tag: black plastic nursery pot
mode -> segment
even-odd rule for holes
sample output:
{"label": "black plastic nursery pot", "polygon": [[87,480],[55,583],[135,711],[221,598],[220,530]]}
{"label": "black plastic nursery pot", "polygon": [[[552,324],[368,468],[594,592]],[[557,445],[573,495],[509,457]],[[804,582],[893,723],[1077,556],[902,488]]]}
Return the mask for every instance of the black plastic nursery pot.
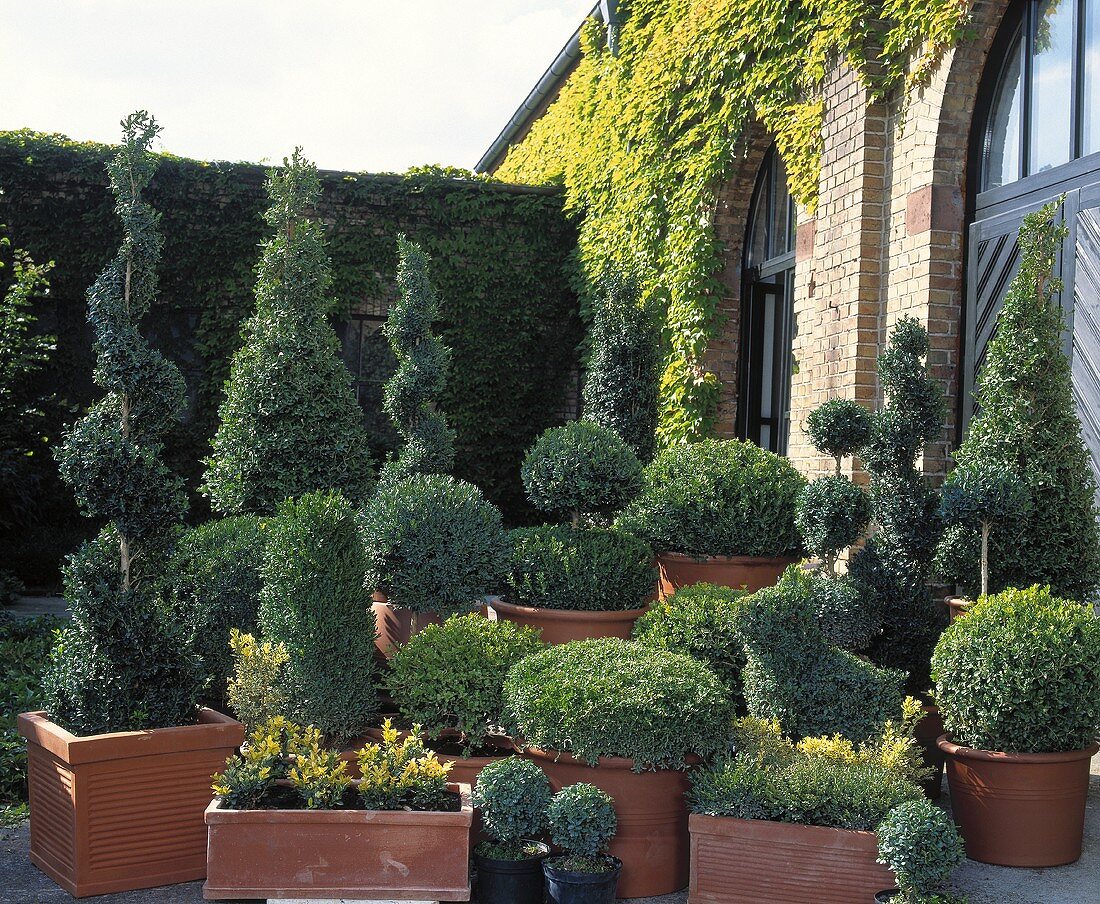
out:
{"label": "black plastic nursery pot", "polygon": [[475,854],[477,881],[477,901],[481,904],[544,904],[544,878],[542,865],[550,850],[548,845],[536,842],[529,843],[539,848],[540,854],[518,860],[501,860]]}
{"label": "black plastic nursery pot", "polygon": [[895,888],[878,892],[875,896],[875,900],[876,904],[888,904],[901,892]]}
{"label": "black plastic nursery pot", "polygon": [[545,878],[546,904],[613,904],[622,867],[622,861],[610,856],[608,860],[614,865],[605,873],[581,873],[558,868],[555,864],[560,861],[556,858],[542,861],[542,867]]}

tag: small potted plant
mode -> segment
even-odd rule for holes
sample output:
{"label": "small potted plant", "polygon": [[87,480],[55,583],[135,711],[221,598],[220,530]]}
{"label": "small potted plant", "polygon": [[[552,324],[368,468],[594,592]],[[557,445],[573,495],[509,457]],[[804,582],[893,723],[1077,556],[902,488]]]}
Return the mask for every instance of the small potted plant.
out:
{"label": "small potted plant", "polygon": [[612,798],[605,792],[591,784],[582,782],[562,788],[555,794],[549,806],[548,815],[551,841],[564,852],[562,856],[547,859],[542,862],[547,904],[612,904],[616,897],[616,891],[623,865],[619,859],[607,853],[609,842],[616,833],[618,822]]}
{"label": "small potted plant", "polygon": [[498,592],[508,570],[509,546],[499,512],[474,485],[446,475],[415,473],[405,478],[381,481],[361,516],[361,533],[367,556],[366,585],[373,594],[373,606],[378,624],[377,646],[386,656],[426,624],[483,607],[485,596]]}
{"label": "small potted plant", "polygon": [[784,569],[802,555],[802,542],[795,523],[796,503],[806,481],[788,461],[751,443],[732,440],[706,440],[665,449],[645,468],[643,488],[617,519],[616,526],[645,539],[655,549],[660,573],[660,592],[663,597],[686,585],[705,582],[752,591],[775,583]]}
{"label": "small potted plant", "polygon": [[962,839],[947,813],[927,800],[918,800],[895,806],[877,828],[879,863],[890,868],[896,878],[898,888],[885,890],[876,894],[875,901],[880,904],[959,904],[957,898],[940,896],[939,891],[952,874],[966,859]]}
{"label": "small potted plant", "polygon": [[532,761],[513,756],[492,762],[483,769],[473,793],[473,803],[481,818],[485,839],[475,849],[478,895],[481,904],[543,904],[543,877],[542,862],[549,854],[549,846],[536,839],[545,829],[552,791],[545,773]]}
{"label": "small potted plant", "polygon": [[1058,598],[1037,585],[1026,590],[1012,589],[977,600],[966,616],[951,623],[938,642],[931,661],[936,697],[946,732],[937,742],[947,757],[947,774],[954,816],[966,842],[968,858],[1005,866],[1046,867],[1073,862],[1080,857],[1091,758],[1097,751],[1096,737],[1100,729],[1100,623],[1090,606]]}
{"label": "small potted plant", "polygon": [[687,879],[687,813],[684,800],[687,783],[686,767],[698,757],[706,758],[725,750],[733,707],[726,687],[706,665],[686,655],[648,647],[618,638],[600,638],[555,645],[514,665],[505,682],[504,695],[515,737],[525,739],[525,753],[545,770],[554,789],[587,781],[612,795],[621,828],[609,851],[624,862],[619,891],[624,898],[668,894],[685,886]]}
{"label": "small potted plant", "polygon": [[[277,718],[255,730],[241,755],[230,758],[214,782],[215,799],[205,811],[208,830],[206,899],[256,899],[312,896],[389,899],[469,900],[469,840],[472,817],[469,785],[446,782],[450,767],[425,749],[416,730],[402,738],[387,721],[381,741],[364,747],[358,754],[359,779],[354,779],[336,751],[323,748],[321,732]],[[386,852],[383,856],[363,856],[370,850]]]}

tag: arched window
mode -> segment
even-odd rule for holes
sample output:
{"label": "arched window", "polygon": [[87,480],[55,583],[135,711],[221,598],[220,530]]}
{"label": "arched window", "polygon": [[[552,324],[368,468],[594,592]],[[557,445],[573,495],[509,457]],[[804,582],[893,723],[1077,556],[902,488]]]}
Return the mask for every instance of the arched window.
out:
{"label": "arched window", "polygon": [[987,94],[979,191],[985,191],[1010,184],[1100,151],[1100,119],[1095,115],[1100,107],[1100,4],[1095,0],[1019,0],[1009,12],[994,54],[1001,61],[995,80],[986,79],[993,91]]}
{"label": "arched window", "polygon": [[744,256],[741,317],[740,389],[738,411],[738,435],[778,454],[785,454],[789,434],[790,388],[793,369],[792,342],[794,331],[793,295],[796,219],[795,205],[788,192],[785,168],[779,155],[773,147],[767,154],[757,178],[746,235]]}

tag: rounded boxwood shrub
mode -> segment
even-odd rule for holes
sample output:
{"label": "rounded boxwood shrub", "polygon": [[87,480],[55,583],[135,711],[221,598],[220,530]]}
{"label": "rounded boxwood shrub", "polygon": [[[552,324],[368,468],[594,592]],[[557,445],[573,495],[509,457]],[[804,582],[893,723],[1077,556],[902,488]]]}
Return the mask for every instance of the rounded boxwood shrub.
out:
{"label": "rounded boxwood shrub", "polygon": [[894,808],[877,827],[878,861],[894,871],[901,897],[893,899],[906,904],[917,904],[936,899],[932,897],[966,859],[963,842],[953,822],[944,810],[924,798],[901,804]]}
{"label": "rounded boxwood shrub", "polygon": [[449,476],[434,474],[415,474],[403,479],[382,482],[362,515],[362,534],[366,555],[366,587],[383,591],[392,605],[418,612],[433,612],[445,615],[467,612],[480,605],[484,596],[501,590],[507,570],[509,550],[499,511],[487,501],[477,487]]}
{"label": "rounded boxwood shrub", "polygon": [[519,605],[556,609],[606,611],[643,608],[646,597],[653,592],[657,578],[651,549],[645,541],[625,532],[600,527],[576,528],[569,525],[550,525],[515,529],[509,532],[512,548],[508,600]]}
{"label": "rounded boxwood shrub", "polygon": [[845,477],[832,475],[819,478],[805,486],[798,499],[796,521],[807,551],[824,561],[830,574],[835,573],[836,562],[841,552],[862,538],[872,515],[872,505],[868,493]]}
{"label": "rounded boxwood shrub", "polygon": [[505,621],[490,621],[476,612],[462,616],[452,616],[442,624],[429,624],[396,651],[391,660],[387,682],[398,710],[409,724],[419,724],[430,737],[437,738],[446,730],[458,731],[466,753],[483,745],[488,734],[504,725],[502,687],[508,671],[516,662],[543,649],[537,631]]}
{"label": "rounded boxwood shrub", "polygon": [[732,440],[706,440],[665,450],[645,469],[643,489],[618,519],[617,526],[646,539],[655,550],[699,556],[791,556],[800,554],[802,545],[795,519],[798,497],[806,481],[787,460],[748,442]]}
{"label": "rounded boxwood shrub", "polygon": [[840,460],[858,453],[870,438],[872,427],[871,413],[861,404],[853,400],[837,398],[827,401],[815,409],[806,417],[805,430],[813,446],[820,451],[835,458],[839,472]]}
{"label": "rounded boxwood shrub", "polygon": [[739,608],[744,595],[741,591],[706,583],[701,583],[681,588],[666,599],[657,603],[634,624],[633,637],[638,643],[651,647],[689,655],[707,664],[726,685],[733,703],[743,708],[742,673],[746,659],[738,622]]}
{"label": "rounded boxwood shrub", "polygon": [[1091,607],[1054,597],[1048,588],[1035,587],[1010,590],[978,600],[965,617],[955,620],[941,637],[931,660],[936,697],[948,736],[953,742],[974,748],[1019,753],[1060,752],[1081,749],[1092,743],[1100,729],[1100,624]]}
{"label": "rounded boxwood shrub", "polygon": [[337,493],[313,493],[282,503],[268,527],[269,536],[262,569],[264,584],[260,599],[259,622],[266,639],[285,646],[288,661],[278,675],[288,702],[287,718],[319,728],[335,745],[360,733],[375,718],[378,708],[374,644],[376,628],[368,591],[363,586],[365,560],[352,505]]}
{"label": "rounded boxwood shrub", "polygon": [[566,853],[565,861],[558,864],[563,868],[581,872],[602,871],[607,868],[605,864],[587,862],[602,858],[618,827],[613,799],[604,791],[589,783],[582,782],[562,788],[552,799],[547,813],[551,840]]}
{"label": "rounded boxwood shrub", "polygon": [[689,755],[710,756],[725,748],[734,709],[725,686],[706,665],[684,654],[670,652],[615,638],[603,638],[560,644],[521,661],[508,674],[504,688],[505,702],[513,721],[514,734],[536,748],[566,751],[594,766],[600,756],[632,758],[636,772],[651,768],[683,768]]}
{"label": "rounded boxwood shrub", "polygon": [[472,800],[480,815],[483,831],[497,843],[479,847],[479,853],[499,859],[521,859],[523,855],[523,841],[539,837],[545,827],[552,796],[552,791],[548,778],[541,768],[531,760],[510,756],[490,763],[481,770],[473,790]]}
{"label": "rounded boxwood shrub", "polygon": [[545,431],[528,452],[521,466],[521,475],[529,500],[542,511],[570,515],[574,523],[578,523],[581,515],[607,517],[614,516],[642,487],[642,465],[636,454],[614,430],[588,421],[577,421]]}

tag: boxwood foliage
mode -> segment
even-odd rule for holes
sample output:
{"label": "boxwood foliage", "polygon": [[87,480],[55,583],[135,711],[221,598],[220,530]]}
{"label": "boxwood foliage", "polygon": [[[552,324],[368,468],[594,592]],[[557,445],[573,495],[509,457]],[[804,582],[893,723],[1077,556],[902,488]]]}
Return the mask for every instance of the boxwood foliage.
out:
{"label": "boxwood foliage", "polygon": [[300,723],[316,726],[336,745],[362,732],[378,711],[377,676],[374,645],[376,629],[369,593],[362,585],[366,564],[352,505],[337,493],[317,493],[284,502],[269,525],[262,574],[264,584],[260,599],[259,622],[266,639],[284,645],[289,658],[279,677],[284,684],[290,712],[283,714]]}
{"label": "boxwood foliage", "polygon": [[870,437],[872,427],[871,414],[862,404],[853,400],[836,398],[827,401],[810,412],[806,419],[805,428],[808,437],[815,448],[836,459],[836,474],[840,473],[843,458],[855,455],[864,447]]}
{"label": "boxwood foliage", "polygon": [[168,573],[171,581],[170,603],[174,618],[183,628],[191,649],[200,657],[206,680],[204,695],[210,701],[220,703],[225,700],[226,683],[233,670],[233,656],[230,644],[231,629],[251,634],[256,628],[266,534],[264,521],[256,516],[246,515],[210,521],[183,531],[176,543]]}
{"label": "boxwood foliage", "polygon": [[726,688],[707,666],[686,655],[653,648],[615,637],[563,643],[527,658],[512,668],[505,682],[504,695],[514,734],[536,748],[565,751],[595,766],[599,756],[633,758],[635,771],[657,768],[684,768],[688,755],[710,756],[725,748],[734,709]]}
{"label": "boxwood foliage", "polygon": [[576,863],[571,861],[597,858],[604,854],[618,827],[618,823],[613,800],[606,792],[589,783],[580,782],[563,788],[554,795],[547,812],[551,841],[566,853],[565,867],[587,871],[584,863]]}
{"label": "boxwood foliage", "polygon": [[576,421],[561,427],[546,430],[523,459],[521,474],[528,497],[533,504],[543,511],[568,515],[576,525],[583,516],[602,518],[612,517],[640,491],[642,483],[642,464],[633,450],[613,429],[585,421]]}
{"label": "boxwood foliage", "polygon": [[648,595],[653,592],[657,578],[651,549],[645,541],[622,531],[600,527],[576,528],[569,525],[549,525],[540,527],[518,528],[508,532],[512,547],[507,600],[519,605],[556,609],[610,611],[642,608]]}
{"label": "boxwood foliage", "polygon": [[932,897],[966,860],[963,840],[947,812],[926,799],[905,802],[894,808],[877,827],[878,861],[894,871],[904,904],[919,904],[936,899]]}
{"label": "boxwood foliage", "polygon": [[1054,597],[1048,588],[1034,586],[1028,589],[1011,589],[977,600],[965,617],[955,620],[941,636],[931,661],[937,700],[949,739],[962,745],[989,750],[1021,753],[1072,751],[1090,745],[1100,731],[1100,623],[1090,606]]}
{"label": "boxwood foliage", "polygon": [[504,722],[502,688],[507,671],[518,661],[541,650],[543,646],[536,630],[504,621],[490,621],[478,613],[449,617],[443,624],[428,624],[394,653],[386,680],[398,710],[409,724],[420,724],[429,737],[437,738],[446,731],[457,731],[467,754],[483,745],[488,734],[502,729]]}
{"label": "boxwood foliage", "polygon": [[363,545],[366,551],[365,571],[367,591],[384,591],[392,605],[421,613],[432,612],[445,615],[467,612],[480,605],[485,595],[500,592],[507,572],[509,549],[500,514],[475,486],[449,476],[434,474],[415,474],[403,479],[382,482],[364,510],[361,521]]}
{"label": "boxwood foliage", "polygon": [[656,603],[634,624],[633,637],[637,642],[647,646],[687,654],[707,664],[727,686],[731,699],[739,709],[743,709],[742,672],[746,661],[739,623],[739,612],[744,595],[741,591],[706,583],[684,586],[666,599]]}
{"label": "boxwood foliage", "polygon": [[880,732],[885,721],[901,715],[903,673],[880,668],[829,643],[819,623],[808,584],[797,566],[790,566],[777,586],[760,590],[745,599],[741,609],[741,622],[747,657],[744,673],[744,692],[749,713],[760,718],[777,720],[791,738],[839,734],[858,742]]}
{"label": "boxwood foliage", "polygon": [[730,440],[706,440],[665,449],[645,470],[643,489],[617,520],[617,525],[648,540],[655,550],[701,556],[782,556],[799,554],[803,546],[795,523],[797,500],[806,481],[788,461],[749,442]]}
{"label": "boxwood foliage", "polygon": [[500,844],[509,846],[516,860],[522,857],[522,841],[539,837],[546,826],[548,809],[551,803],[552,789],[545,773],[534,761],[511,755],[495,761],[485,766],[479,773],[473,791],[472,800],[480,815],[482,828],[486,834]]}

